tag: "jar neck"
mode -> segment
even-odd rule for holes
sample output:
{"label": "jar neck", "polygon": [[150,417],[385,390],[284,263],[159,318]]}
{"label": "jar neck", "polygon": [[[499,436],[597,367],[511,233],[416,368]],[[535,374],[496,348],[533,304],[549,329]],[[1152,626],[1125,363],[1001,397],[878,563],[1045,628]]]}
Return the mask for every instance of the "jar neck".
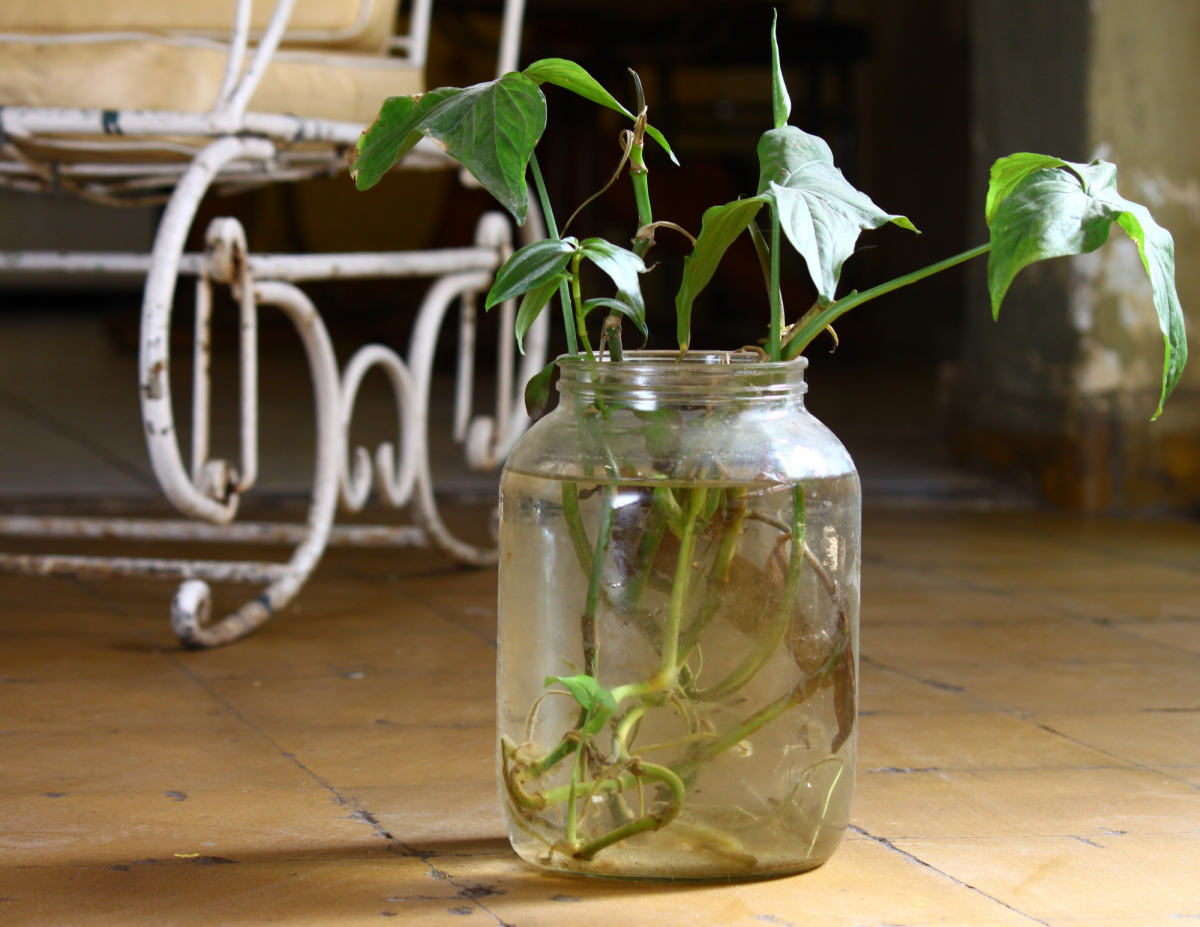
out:
{"label": "jar neck", "polygon": [[596,402],[627,405],[636,409],[716,407],[762,408],[784,405],[802,405],[807,386],[803,377],[808,362],[803,356],[790,361],[765,362],[752,352],[690,352],[680,359],[675,351],[626,351],[622,362],[593,362],[581,357],[561,356],[557,361],[561,375],[557,386],[564,399],[589,404]]}

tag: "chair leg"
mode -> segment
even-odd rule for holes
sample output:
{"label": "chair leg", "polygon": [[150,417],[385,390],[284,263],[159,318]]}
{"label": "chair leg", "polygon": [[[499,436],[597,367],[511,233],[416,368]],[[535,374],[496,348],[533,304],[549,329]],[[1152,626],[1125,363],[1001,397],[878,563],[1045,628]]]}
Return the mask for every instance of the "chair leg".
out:
{"label": "chair leg", "polygon": [[180,586],[173,601],[171,617],[173,629],[184,647],[196,649],[213,647],[231,642],[257,629],[295,596],[321,558],[329,539],[338,497],[340,469],[344,455],[340,407],[340,382],[335,354],[326,329],[313,304],[303,292],[289,283],[263,281],[255,285],[256,302],[280,307],[289,317],[300,335],[306,351],[314,386],[317,430],[317,448],[312,499],[307,520],[307,535],[284,568],[284,575],[272,583],[262,594],[219,622],[207,625],[212,601],[209,588],[205,582],[191,579]]}

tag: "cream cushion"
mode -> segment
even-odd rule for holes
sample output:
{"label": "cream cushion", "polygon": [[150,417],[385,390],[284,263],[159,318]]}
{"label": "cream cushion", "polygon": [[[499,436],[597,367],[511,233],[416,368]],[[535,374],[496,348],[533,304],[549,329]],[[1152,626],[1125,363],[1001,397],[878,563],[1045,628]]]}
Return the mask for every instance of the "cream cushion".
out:
{"label": "cream cushion", "polygon": [[[0,0],[0,33],[67,34],[71,33],[140,32],[227,38],[232,28],[236,0]],[[333,46],[383,53],[392,32],[398,0],[296,0],[284,43]],[[253,0],[251,28],[260,33],[266,27],[275,6],[275,0]]]}
{"label": "cream cushion", "polygon": [[[219,45],[203,40],[171,39],[151,36],[127,40],[96,40],[66,36],[50,41],[0,41],[0,105],[205,112],[213,107],[224,72],[226,53]],[[395,57],[285,49],[278,51],[247,108],[252,111],[370,124],[386,97],[423,92],[423,71]]]}

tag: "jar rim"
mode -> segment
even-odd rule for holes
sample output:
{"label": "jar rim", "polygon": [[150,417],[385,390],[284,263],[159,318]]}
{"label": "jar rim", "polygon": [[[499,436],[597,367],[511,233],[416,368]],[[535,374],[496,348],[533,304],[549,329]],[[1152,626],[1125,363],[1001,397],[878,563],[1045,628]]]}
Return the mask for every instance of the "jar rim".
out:
{"label": "jar rim", "polygon": [[556,361],[561,374],[558,384],[559,392],[586,398],[605,397],[640,405],[684,404],[688,405],[769,400],[801,400],[807,389],[803,374],[809,363],[804,357],[774,362],[763,360],[761,353],[750,351],[690,351],[681,358],[678,351],[641,350],[625,352],[623,361],[597,361],[578,356],[562,355]]}

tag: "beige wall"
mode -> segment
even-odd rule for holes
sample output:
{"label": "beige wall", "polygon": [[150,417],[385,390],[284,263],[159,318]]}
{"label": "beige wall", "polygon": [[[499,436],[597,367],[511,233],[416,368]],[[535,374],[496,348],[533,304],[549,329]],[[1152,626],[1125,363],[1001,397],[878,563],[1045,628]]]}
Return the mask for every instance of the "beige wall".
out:
{"label": "beige wall", "polygon": [[[1200,399],[1187,393],[1200,390],[1200,0],[1098,0],[1092,4],[1093,15],[1088,90],[1088,134],[1094,155],[1116,163],[1121,194],[1149,207],[1159,223],[1171,231],[1176,244],[1178,290],[1195,344],[1195,355],[1159,424],[1165,430],[1196,427]],[[1147,283],[1135,247],[1115,226],[1111,242],[1095,254],[1074,259],[1071,312],[1082,338],[1077,368],[1077,386],[1084,395],[1118,390],[1130,394],[1156,391],[1161,368],[1163,346]]]}

